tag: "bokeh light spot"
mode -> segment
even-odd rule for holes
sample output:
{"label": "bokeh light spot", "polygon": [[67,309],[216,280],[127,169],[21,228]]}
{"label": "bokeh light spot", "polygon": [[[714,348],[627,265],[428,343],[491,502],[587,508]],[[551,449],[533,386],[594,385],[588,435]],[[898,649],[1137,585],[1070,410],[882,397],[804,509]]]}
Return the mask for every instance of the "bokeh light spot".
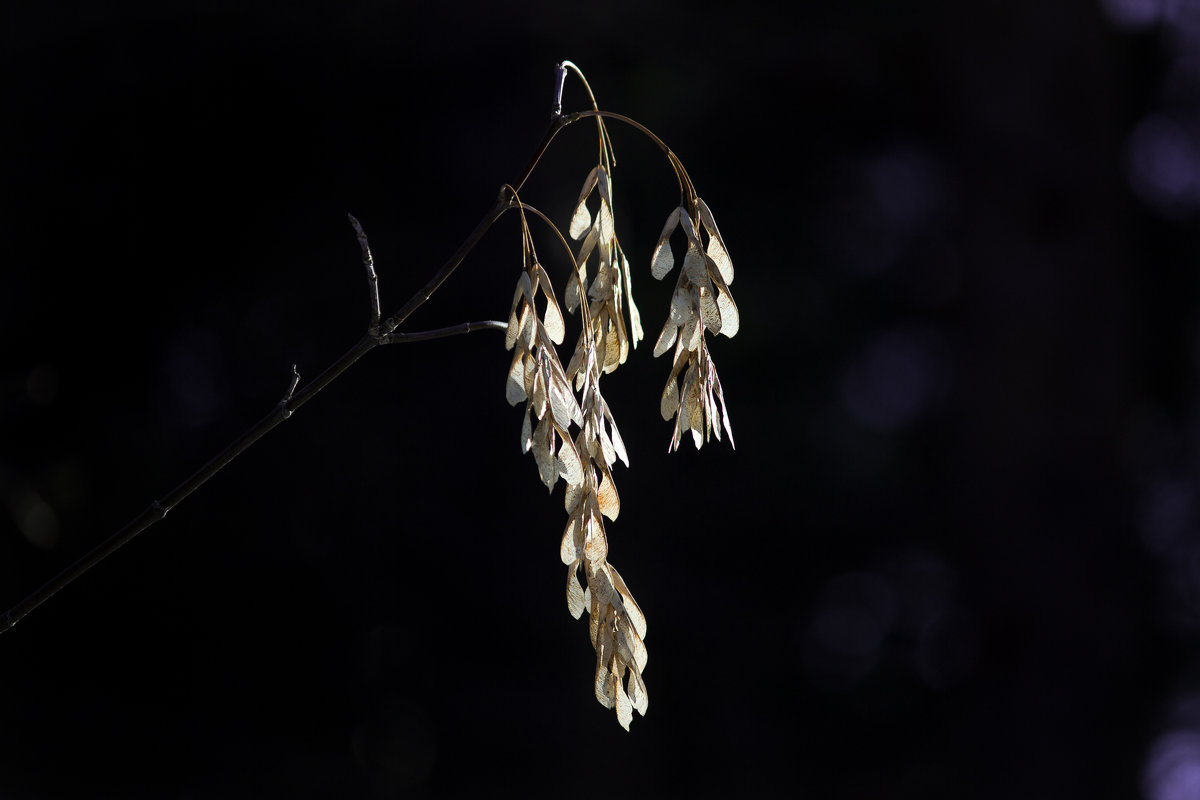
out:
{"label": "bokeh light spot", "polygon": [[1144,772],[1143,789],[1147,800],[1193,800],[1200,796],[1200,733],[1189,730],[1172,730],[1161,735],[1154,743]]}
{"label": "bokeh light spot", "polygon": [[1188,131],[1177,121],[1165,115],[1156,114],[1142,121],[1134,130],[1128,143],[1128,160],[1133,188],[1145,200],[1166,213],[1181,213],[1196,206],[1200,198],[1200,153]]}
{"label": "bokeh light spot", "polygon": [[944,342],[932,331],[913,328],[902,328],[879,335],[847,369],[842,384],[843,401],[854,419],[866,427],[884,431],[894,430],[911,422],[944,386],[949,372],[949,360]]}
{"label": "bokeh light spot", "polygon": [[886,637],[894,625],[897,615],[898,600],[895,590],[885,578],[873,572],[857,571],[842,574],[829,581],[823,589],[815,605],[809,628],[808,669],[819,679],[827,683],[845,684],[853,682],[873,671]]}
{"label": "bokeh light spot", "polygon": [[1117,27],[1129,31],[1135,31],[1145,29],[1159,22],[1163,14],[1163,0],[1101,0],[1101,6],[1111,22]]}
{"label": "bokeh light spot", "polygon": [[8,492],[7,504],[13,520],[17,527],[29,542],[40,549],[48,549],[57,544],[59,536],[59,523],[57,513],[44,498],[30,487],[23,485],[16,485]]}
{"label": "bokeh light spot", "polygon": [[1156,555],[1164,555],[1182,539],[1186,530],[1194,518],[1195,491],[1186,481],[1162,481],[1152,489],[1142,509],[1140,521],[1140,530],[1143,541],[1150,552]]}

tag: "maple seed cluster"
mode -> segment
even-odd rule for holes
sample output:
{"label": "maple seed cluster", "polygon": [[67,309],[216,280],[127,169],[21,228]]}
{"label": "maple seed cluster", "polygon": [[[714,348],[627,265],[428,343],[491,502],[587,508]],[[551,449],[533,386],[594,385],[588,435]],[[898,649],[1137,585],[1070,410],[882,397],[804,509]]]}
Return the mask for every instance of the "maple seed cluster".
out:
{"label": "maple seed cluster", "polygon": [[[676,264],[669,240],[677,227],[681,227],[686,235],[687,247],[672,298],[668,317],[652,353],[657,358],[675,345],[672,369],[661,398],[660,410],[664,420],[676,419],[669,450],[677,449],[684,430],[690,430],[697,450],[713,433],[719,441],[724,427],[733,445],[733,436],[720,382],[707,348],[705,331],[733,337],[740,327],[740,316],[729,289],[734,274],[731,260],[709,207],[698,196],[694,203],[708,240],[707,247],[703,245],[696,221],[682,205],[669,215],[652,257],[651,271],[654,278],[661,280]],[[682,371],[682,389],[677,380]]]}
{"label": "maple seed cluster", "polygon": [[[580,315],[581,333],[565,369],[555,348],[565,340],[564,319],[552,284],[535,251],[524,204],[515,200],[522,221],[524,270],[519,277],[508,321],[506,348],[514,351],[505,386],[509,404],[526,404],[520,439],[523,452],[532,452],[542,481],[551,491],[560,477],[565,482],[564,506],[569,518],[560,543],[560,558],[568,568],[566,593],[569,612],[577,619],[589,612],[589,637],[596,654],[594,688],[597,701],[616,712],[619,723],[628,731],[634,710],[645,715],[649,696],[642,676],[648,660],[645,617],[616,568],[609,561],[605,520],[616,521],[621,506],[612,471],[618,459],[628,468],[627,450],[600,387],[601,377],[617,369],[644,336],[639,313],[632,296],[630,265],[614,231],[611,143],[599,116],[600,161],[586,177],[568,228],[569,236],[580,243],[563,299],[566,311]],[[674,362],[661,402],[664,419],[676,418],[670,449],[677,449],[683,430],[691,431],[697,449],[713,432],[720,440],[722,427],[733,440],[721,386],[707,348],[705,332],[734,336],[740,320],[728,286],[733,280],[732,263],[709,208],[695,195],[678,159],[669,154],[685,194],[680,206],[671,213],[652,257],[652,275],[660,280],[676,265],[669,239],[681,227],[688,241],[667,320],[653,351],[657,357],[674,347]],[[595,213],[587,206],[596,197]]]}

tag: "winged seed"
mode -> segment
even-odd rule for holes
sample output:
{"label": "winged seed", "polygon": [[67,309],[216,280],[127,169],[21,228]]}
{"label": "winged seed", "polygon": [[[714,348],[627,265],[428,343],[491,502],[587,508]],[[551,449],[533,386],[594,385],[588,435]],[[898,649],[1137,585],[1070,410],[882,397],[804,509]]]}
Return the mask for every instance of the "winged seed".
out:
{"label": "winged seed", "polygon": [[622,685],[620,661],[618,664],[615,683],[616,698],[615,696],[615,708],[618,721],[624,729],[628,731],[632,718],[632,712],[633,706]]}
{"label": "winged seed", "polygon": [[586,201],[597,181],[597,174],[600,169],[598,164],[589,174],[585,181],[572,217],[568,232],[572,239],[579,239],[591,226],[591,218],[586,206]]}
{"label": "winged seed", "polygon": [[697,198],[697,203],[701,218],[701,222],[709,236],[708,254],[717,264],[726,283],[731,284],[734,279],[733,266],[723,239],[716,224],[715,219],[706,203],[701,199]]}
{"label": "winged seed", "polygon": [[664,226],[652,255],[651,264],[651,274],[656,279],[662,279],[674,266],[674,257],[669,240],[678,224],[682,208],[677,207],[670,213]]}
{"label": "winged seed", "polygon": [[508,375],[506,383],[506,398],[511,406],[525,400],[527,396],[525,388],[524,372],[525,362],[523,352],[518,351],[514,356]]}
{"label": "winged seed", "polygon": [[633,707],[644,717],[648,709],[648,695],[641,677],[638,670],[630,669],[628,694]]}
{"label": "winged seed", "polygon": [[586,601],[583,590],[578,579],[576,563],[569,566],[567,589],[567,597],[568,609],[574,619],[579,619],[586,607]]}
{"label": "winged seed", "polygon": [[605,464],[601,463],[600,468],[602,475],[601,483],[597,491],[597,499],[602,514],[610,520],[615,520],[619,514],[620,506],[619,497],[614,483],[608,468]]}
{"label": "winged seed", "polygon": [[572,515],[568,521],[560,545],[560,558],[566,565],[575,565],[583,555],[583,528],[580,515]]}

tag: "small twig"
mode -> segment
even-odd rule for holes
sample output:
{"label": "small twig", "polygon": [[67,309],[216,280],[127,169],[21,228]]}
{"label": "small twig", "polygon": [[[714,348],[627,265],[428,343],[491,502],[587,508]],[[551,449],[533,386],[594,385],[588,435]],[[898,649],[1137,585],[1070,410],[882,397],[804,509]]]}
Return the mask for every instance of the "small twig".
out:
{"label": "small twig", "polygon": [[[396,312],[385,320],[379,327],[383,336],[390,335],[418,308],[428,299],[455,270],[496,221],[513,206],[511,192],[506,185],[502,189],[496,202],[468,237],[423,288],[412,297]],[[553,123],[544,142],[552,137],[558,126]]]}
{"label": "small twig", "polygon": [[347,216],[355,231],[362,254],[362,261],[367,273],[368,286],[370,298],[371,318],[368,328],[370,334],[378,334],[381,312],[381,308],[378,278],[374,265],[367,237],[357,218],[348,212]]}
{"label": "small twig", "polygon": [[284,419],[290,418],[292,411],[288,408],[288,404],[292,399],[300,381],[300,376],[297,365],[293,363],[292,368],[292,376],[287,390],[284,396],[279,402],[278,407],[280,409]]}
{"label": "small twig", "polygon": [[555,65],[555,78],[552,111],[552,118],[560,117],[562,110],[562,99],[567,71],[565,64],[569,62],[565,62]]}
{"label": "small twig", "polygon": [[[418,333],[397,333],[396,329],[439,288],[502,215],[515,205],[515,191],[505,184],[496,201],[467,238],[431,279],[395,313],[380,324],[378,280],[365,234],[355,218],[349,217],[358,237],[369,284],[372,319],[367,332],[347,351],[309,383],[301,387],[298,372],[294,365],[292,381],[284,398],[266,415],[193,474],[103,542],[0,616],[0,634],[5,632],[59,591],[166,515],[169,510],[192,494],[230,462],[248,449],[260,438],[282,422],[371,350],[382,344],[421,341],[489,329],[505,329],[507,324],[495,321],[474,322],[448,328]],[[517,183],[518,188],[527,180],[557,133],[570,122],[559,116],[554,118]]]}

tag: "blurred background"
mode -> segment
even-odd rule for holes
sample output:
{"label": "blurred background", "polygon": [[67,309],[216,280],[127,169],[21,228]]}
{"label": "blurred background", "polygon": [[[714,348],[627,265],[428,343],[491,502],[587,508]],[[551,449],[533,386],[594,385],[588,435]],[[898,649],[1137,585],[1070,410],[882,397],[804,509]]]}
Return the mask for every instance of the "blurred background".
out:
{"label": "blurred background", "polygon": [[[1200,798],[1200,280],[1200,6],[1187,0],[769,3],[458,4],[194,2],[76,4],[11,1],[2,9],[0,89],[5,134],[0,181],[0,607],[14,604],[176,485],[280,400],[294,362],[308,380],[357,340],[367,323],[367,293],[348,211],[370,234],[387,314],[423,284],[524,166],[548,123],[554,63],[569,57],[585,70],[603,108],[636,117],[673,147],[714,212],[733,256],[742,332],[710,343],[738,441],[666,454],[671,429],[656,410],[669,365],[643,347],[604,384],[633,465],[616,473],[623,513],[608,528],[611,555],[648,617],[650,711],[626,734],[592,696],[593,657],[585,625],[567,615],[558,545],[566,515],[517,446],[522,413],[503,400],[509,357],[495,332],[373,352],[158,524],[0,638],[0,797],[576,797],[935,798]],[[651,344],[664,320],[673,283],[649,278],[649,252],[679,193],[663,156],[635,131],[614,125],[616,221]],[[506,315],[520,268],[520,227],[507,216],[408,327],[411,331]],[[580,123],[562,133],[521,195],[564,224],[596,154],[594,127]],[[538,251],[560,281],[567,267],[542,232]],[[584,109],[587,95],[569,80],[566,109]]]}

